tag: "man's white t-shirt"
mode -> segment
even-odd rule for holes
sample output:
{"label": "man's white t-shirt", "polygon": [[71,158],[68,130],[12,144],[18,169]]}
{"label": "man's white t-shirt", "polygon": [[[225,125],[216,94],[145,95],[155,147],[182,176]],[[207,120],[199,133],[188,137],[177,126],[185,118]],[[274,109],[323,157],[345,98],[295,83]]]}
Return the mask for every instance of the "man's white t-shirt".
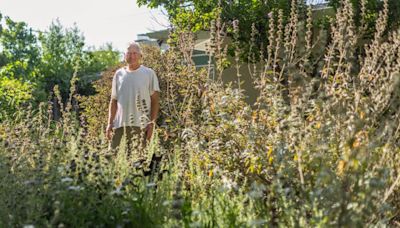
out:
{"label": "man's white t-shirt", "polygon": [[158,78],[153,70],[142,65],[137,69],[131,72],[125,67],[118,69],[113,77],[112,86],[111,98],[117,100],[117,112],[113,124],[113,129],[126,126],[134,126],[144,128],[150,120],[151,99],[150,96],[156,91],[160,91],[159,87]]}

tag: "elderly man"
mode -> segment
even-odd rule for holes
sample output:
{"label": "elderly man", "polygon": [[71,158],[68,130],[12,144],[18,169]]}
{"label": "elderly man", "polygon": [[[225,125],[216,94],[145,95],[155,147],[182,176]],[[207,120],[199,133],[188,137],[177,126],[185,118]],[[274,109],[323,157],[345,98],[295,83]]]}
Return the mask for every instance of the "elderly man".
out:
{"label": "elderly man", "polygon": [[126,66],[117,70],[113,78],[112,85],[111,98],[109,106],[109,112],[108,125],[106,131],[106,136],[111,142],[111,148],[116,149],[120,144],[123,135],[130,146],[132,138],[139,134],[143,129],[147,140],[151,138],[153,132],[154,126],[159,110],[159,90],[158,78],[153,70],[140,64],[142,55],[140,46],[136,43],[131,43],[128,47],[125,56]]}

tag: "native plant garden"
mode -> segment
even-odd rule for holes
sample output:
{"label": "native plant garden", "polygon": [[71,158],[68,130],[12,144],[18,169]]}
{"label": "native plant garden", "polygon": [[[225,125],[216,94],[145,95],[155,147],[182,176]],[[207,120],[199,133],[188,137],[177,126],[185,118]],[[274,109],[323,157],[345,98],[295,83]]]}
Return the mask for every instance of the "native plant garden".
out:
{"label": "native plant garden", "polygon": [[[209,26],[211,42],[206,46],[215,69],[215,78],[211,80],[209,68],[196,69],[191,58],[195,43],[195,33],[176,25],[170,36],[170,49],[162,53],[156,47],[143,47],[145,63],[158,73],[162,92],[161,111],[153,140],[146,146],[140,145],[128,152],[123,144],[117,153],[110,152],[104,133],[107,122],[107,110],[113,73],[121,64],[98,63],[96,69],[105,70],[99,80],[89,80],[96,59],[93,54],[71,54],[70,64],[68,81],[44,80],[59,55],[41,54],[52,49],[50,39],[38,48],[37,63],[24,62],[2,55],[1,81],[0,164],[0,227],[18,227],[28,225],[36,227],[287,227],[351,227],[400,226],[400,34],[388,0],[384,0],[372,20],[367,0],[354,3],[348,0],[341,1],[332,17],[319,20],[313,18],[312,8],[293,0],[288,9],[273,8],[268,14],[268,26],[261,32],[254,24],[250,29],[247,44],[243,44],[240,20],[224,20],[221,5]],[[224,83],[224,69],[234,66],[238,71],[247,65],[258,95],[255,103],[246,103],[246,92],[241,86],[244,79],[239,72],[232,83]],[[33,84],[12,69],[21,69],[29,75],[37,75]],[[87,83],[95,91],[82,93]],[[5,105],[12,96],[20,102]],[[31,95],[39,91],[44,100]],[[5,82],[19,85],[6,87]]]}

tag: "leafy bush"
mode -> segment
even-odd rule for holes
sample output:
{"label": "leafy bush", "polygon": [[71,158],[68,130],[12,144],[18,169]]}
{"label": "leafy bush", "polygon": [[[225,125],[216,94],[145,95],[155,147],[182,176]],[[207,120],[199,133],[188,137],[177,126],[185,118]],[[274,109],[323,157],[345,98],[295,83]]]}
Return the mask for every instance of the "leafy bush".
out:
{"label": "leafy bush", "polygon": [[0,95],[0,104],[3,109],[2,111],[5,113],[12,113],[16,111],[16,106],[17,108],[20,104],[25,102],[31,99],[32,95],[32,86],[25,82],[25,83],[20,80],[16,79],[9,79],[6,77],[0,77],[0,88],[1,86]]}

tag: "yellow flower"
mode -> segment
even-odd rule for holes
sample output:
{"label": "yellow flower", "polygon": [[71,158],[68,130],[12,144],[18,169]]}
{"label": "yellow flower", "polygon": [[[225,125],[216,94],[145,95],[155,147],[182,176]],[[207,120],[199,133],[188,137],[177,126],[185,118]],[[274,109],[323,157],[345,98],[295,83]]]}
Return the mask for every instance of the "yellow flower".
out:
{"label": "yellow flower", "polygon": [[121,183],[122,183],[120,179],[118,179],[120,178],[116,179],[115,184],[117,187],[121,185]]}
{"label": "yellow flower", "polygon": [[269,164],[272,164],[274,159],[274,158],[272,154],[273,150],[272,146],[270,146],[268,147],[267,156]]}
{"label": "yellow flower", "polygon": [[352,145],[353,148],[356,148],[360,146],[360,141],[361,140],[358,139],[354,140],[354,141]]}
{"label": "yellow flower", "polygon": [[362,111],[360,111],[359,116],[360,114],[360,119],[364,119],[365,117],[365,113]]}
{"label": "yellow flower", "polygon": [[344,173],[346,165],[346,161],[342,160],[340,160],[337,167],[338,173],[340,175],[342,175]]}
{"label": "yellow flower", "polygon": [[257,120],[258,114],[256,111],[253,111],[252,114],[252,120],[255,121]]}

